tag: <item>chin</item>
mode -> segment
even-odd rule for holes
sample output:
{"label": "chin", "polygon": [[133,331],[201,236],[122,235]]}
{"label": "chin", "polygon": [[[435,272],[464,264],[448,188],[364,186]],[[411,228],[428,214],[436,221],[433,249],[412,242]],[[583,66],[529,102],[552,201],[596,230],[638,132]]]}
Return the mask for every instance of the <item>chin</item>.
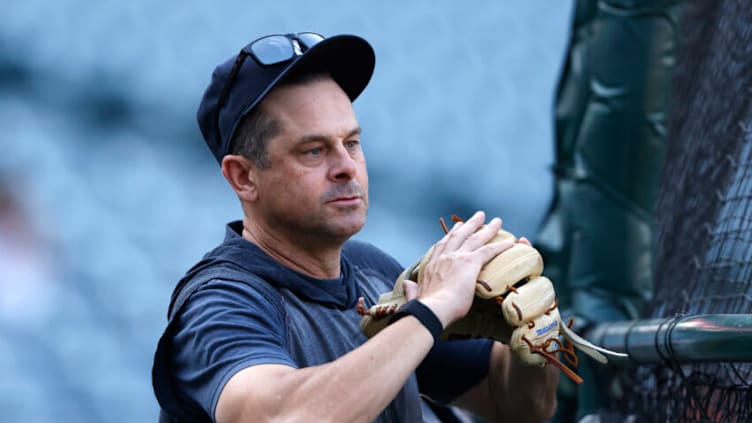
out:
{"label": "chin", "polygon": [[348,237],[356,234],[362,230],[362,229],[365,225],[365,219],[364,219],[359,222],[354,222],[354,223],[350,225],[346,225],[344,232],[348,233]]}
{"label": "chin", "polygon": [[364,216],[356,218],[353,216],[348,216],[342,223],[339,227],[341,231],[343,237],[348,238],[360,232],[365,225],[366,221],[366,217]]}

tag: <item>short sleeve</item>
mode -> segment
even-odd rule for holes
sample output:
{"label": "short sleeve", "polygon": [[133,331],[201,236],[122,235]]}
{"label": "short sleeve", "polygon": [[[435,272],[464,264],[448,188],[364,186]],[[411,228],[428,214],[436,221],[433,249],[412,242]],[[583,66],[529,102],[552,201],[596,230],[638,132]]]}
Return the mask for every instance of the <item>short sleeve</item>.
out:
{"label": "short sleeve", "polygon": [[287,349],[284,310],[280,301],[246,283],[234,281],[213,280],[196,292],[185,305],[177,321],[177,330],[173,340],[173,374],[179,395],[186,397],[187,402],[204,410],[213,420],[215,408],[220,394],[225,384],[235,373],[250,366],[262,364],[281,364],[297,368]]}
{"label": "short sleeve", "polygon": [[416,371],[420,392],[438,402],[448,404],[481,381],[487,374],[489,369],[491,349],[494,341],[490,339],[470,339],[466,340],[443,341],[435,344]]}

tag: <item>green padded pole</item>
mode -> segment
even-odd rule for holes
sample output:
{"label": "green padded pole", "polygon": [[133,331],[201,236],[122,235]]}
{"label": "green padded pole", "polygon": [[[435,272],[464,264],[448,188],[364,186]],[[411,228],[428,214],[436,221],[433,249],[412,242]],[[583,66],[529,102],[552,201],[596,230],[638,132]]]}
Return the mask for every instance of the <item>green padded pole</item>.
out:
{"label": "green padded pole", "polygon": [[[547,275],[554,281],[564,317],[576,316],[579,330],[598,322],[638,319],[653,296],[654,212],[666,138],[665,123],[675,58],[676,38],[681,2],[652,0],[582,0],[577,2],[567,58],[558,89],[555,110],[556,162],[554,166],[556,177],[554,198],[535,243],[544,255]],[[586,382],[576,387],[564,379],[560,388],[560,411],[557,421],[568,421],[596,411],[608,402],[609,376],[606,369],[582,357],[579,371]]]}

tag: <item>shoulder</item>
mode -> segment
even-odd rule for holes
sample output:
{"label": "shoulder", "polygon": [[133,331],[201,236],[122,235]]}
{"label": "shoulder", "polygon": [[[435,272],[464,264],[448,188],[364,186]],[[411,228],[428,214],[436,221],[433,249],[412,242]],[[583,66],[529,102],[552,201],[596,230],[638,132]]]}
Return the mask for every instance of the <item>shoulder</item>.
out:
{"label": "shoulder", "polygon": [[263,282],[252,284],[230,279],[211,279],[203,284],[188,300],[175,319],[175,331],[171,339],[169,355],[170,379],[180,407],[199,408],[209,416],[213,415],[222,388],[233,375],[244,368],[264,364],[278,364],[290,367],[297,367],[290,354],[286,329],[286,315],[279,296],[275,296],[263,288]]}
{"label": "shoulder", "polygon": [[279,315],[284,313],[284,301],[278,290],[264,280],[253,275],[245,275],[241,278],[234,275],[243,275],[241,273],[212,277],[205,281],[191,296],[186,303],[182,312],[184,319],[186,313],[197,312],[205,316],[213,311],[218,311],[224,309],[243,312],[257,312],[267,315]]}
{"label": "shoulder", "polygon": [[189,328],[189,332],[196,332],[213,328],[228,320],[253,320],[260,326],[283,327],[285,315],[284,301],[278,290],[262,278],[228,263],[222,263],[218,265],[207,266],[199,271],[190,273],[181,281],[182,287],[177,287],[173,297],[174,303],[171,311],[179,332]]}
{"label": "shoulder", "polygon": [[219,296],[232,297],[243,297],[250,298],[261,296],[268,302],[276,304],[282,301],[279,293],[273,286],[262,277],[239,267],[234,263],[212,261],[203,266],[198,265],[188,272],[176,287],[172,295],[171,312],[178,312],[184,304],[192,302],[193,297],[200,293],[212,293]]}

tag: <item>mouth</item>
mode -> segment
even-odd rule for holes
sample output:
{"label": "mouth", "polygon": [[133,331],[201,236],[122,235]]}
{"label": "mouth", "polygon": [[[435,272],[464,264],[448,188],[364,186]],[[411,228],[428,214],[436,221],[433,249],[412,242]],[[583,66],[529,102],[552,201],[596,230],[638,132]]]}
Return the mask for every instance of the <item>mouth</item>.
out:
{"label": "mouth", "polygon": [[325,194],[323,198],[326,204],[342,208],[354,209],[367,206],[367,192],[358,184],[354,181],[350,181],[346,184],[332,186]]}
{"label": "mouth", "polygon": [[361,201],[361,197],[357,195],[353,195],[355,196],[349,196],[337,197],[327,202],[331,204],[342,205],[349,205],[357,203]]}

